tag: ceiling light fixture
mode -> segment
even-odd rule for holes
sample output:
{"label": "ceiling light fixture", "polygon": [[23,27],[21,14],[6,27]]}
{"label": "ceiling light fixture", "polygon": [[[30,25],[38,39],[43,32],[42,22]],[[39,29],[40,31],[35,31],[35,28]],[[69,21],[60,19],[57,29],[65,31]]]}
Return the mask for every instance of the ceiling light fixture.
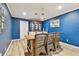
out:
{"label": "ceiling light fixture", "polygon": [[56,8],[59,10],[63,9],[62,8],[62,6],[60,5]]}
{"label": "ceiling light fixture", "polygon": [[38,15],[38,13],[34,13],[34,15]]}
{"label": "ceiling light fixture", "polygon": [[44,13],[45,9],[43,8],[41,8],[41,16],[40,17],[42,20],[45,19],[45,11]]}
{"label": "ceiling light fixture", "polygon": [[23,15],[26,16],[26,12],[23,12]]}

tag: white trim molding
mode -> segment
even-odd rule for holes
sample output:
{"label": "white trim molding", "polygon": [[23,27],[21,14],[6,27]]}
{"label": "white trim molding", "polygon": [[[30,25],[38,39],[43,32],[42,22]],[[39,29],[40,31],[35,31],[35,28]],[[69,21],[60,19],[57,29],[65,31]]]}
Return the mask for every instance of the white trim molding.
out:
{"label": "white trim molding", "polygon": [[12,39],[6,51],[3,56],[6,56],[7,53],[10,48],[13,41],[21,40],[19,39],[15,39],[13,40]]}
{"label": "white trim molding", "polygon": [[69,46],[73,48],[79,49],[79,47],[69,44],[62,42],[59,43],[62,44]]}

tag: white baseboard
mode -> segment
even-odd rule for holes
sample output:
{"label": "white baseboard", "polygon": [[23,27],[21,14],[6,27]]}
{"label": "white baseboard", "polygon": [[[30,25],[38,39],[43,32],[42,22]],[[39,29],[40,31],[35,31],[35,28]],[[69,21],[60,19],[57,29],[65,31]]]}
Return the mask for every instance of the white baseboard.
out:
{"label": "white baseboard", "polygon": [[11,41],[17,41],[22,39],[15,39]]}
{"label": "white baseboard", "polygon": [[0,56],[2,56],[2,53],[0,53]]}
{"label": "white baseboard", "polygon": [[3,56],[7,56],[6,55],[12,43],[12,41],[11,41],[6,51]]}
{"label": "white baseboard", "polygon": [[3,56],[6,56],[7,53],[10,48],[13,41],[21,40],[19,39],[15,39],[13,40],[12,39],[6,51]]}
{"label": "white baseboard", "polygon": [[79,47],[69,44],[62,42],[59,43],[62,44],[75,48],[79,49]]}

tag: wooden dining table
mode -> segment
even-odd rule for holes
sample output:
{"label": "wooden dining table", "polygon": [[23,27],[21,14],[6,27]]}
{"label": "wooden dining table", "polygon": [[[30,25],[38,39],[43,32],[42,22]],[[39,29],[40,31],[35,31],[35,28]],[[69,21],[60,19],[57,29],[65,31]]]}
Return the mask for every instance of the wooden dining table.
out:
{"label": "wooden dining table", "polygon": [[28,35],[26,36],[27,40],[34,40],[35,38],[35,36],[33,35]]}
{"label": "wooden dining table", "polygon": [[34,47],[35,39],[35,35],[28,35],[24,37],[28,38],[27,39],[27,46],[29,47],[27,47],[29,50],[29,54],[30,52],[33,57],[34,52]]}

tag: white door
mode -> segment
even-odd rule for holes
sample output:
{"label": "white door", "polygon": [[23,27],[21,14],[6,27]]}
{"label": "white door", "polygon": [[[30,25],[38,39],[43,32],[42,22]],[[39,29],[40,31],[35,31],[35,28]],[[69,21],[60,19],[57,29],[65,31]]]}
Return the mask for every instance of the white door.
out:
{"label": "white door", "polygon": [[26,35],[28,34],[28,21],[22,21],[21,19],[20,24],[20,38],[22,38]]}

